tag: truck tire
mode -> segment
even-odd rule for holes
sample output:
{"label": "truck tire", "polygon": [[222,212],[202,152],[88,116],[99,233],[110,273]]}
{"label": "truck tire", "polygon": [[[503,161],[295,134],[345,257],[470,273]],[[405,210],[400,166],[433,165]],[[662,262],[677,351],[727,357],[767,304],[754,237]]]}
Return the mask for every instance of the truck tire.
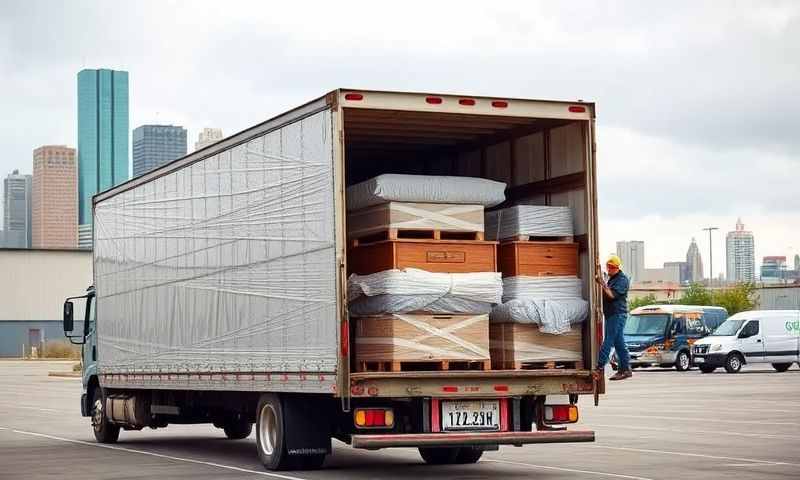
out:
{"label": "truck tire", "polygon": [[91,419],[94,435],[98,443],[109,444],[116,443],[119,437],[120,427],[109,422],[108,418],[105,414],[105,397],[101,386],[96,386],[92,394]]}
{"label": "truck tire", "polygon": [[419,447],[419,451],[420,455],[425,462],[430,465],[441,465],[457,463],[457,459],[461,450],[459,447]]}
{"label": "truck tire", "polygon": [[688,352],[682,349],[678,354],[676,358],[674,366],[675,366],[676,370],[681,371],[688,371],[691,367],[691,358]]}
{"label": "truck tire", "polygon": [[483,450],[478,448],[470,447],[461,447],[456,457],[455,463],[462,464],[470,464],[477,463],[483,454]]}
{"label": "truck tire", "polygon": [[308,455],[293,456],[291,460],[293,465],[299,470],[315,470],[319,469],[323,466],[326,456],[325,454],[312,454]]}
{"label": "truck tire", "polygon": [[725,361],[724,367],[727,373],[737,373],[740,371],[744,361],[742,357],[739,353],[735,352],[728,355]]}
{"label": "truck tire", "polygon": [[790,363],[772,363],[772,367],[778,372],[785,372],[790,368],[792,364]]}
{"label": "truck tire", "polygon": [[226,422],[223,428],[227,438],[233,440],[237,440],[247,438],[252,432],[252,425],[250,422],[243,420],[231,420]]}
{"label": "truck tire", "polygon": [[717,368],[712,366],[706,365],[699,365],[699,368],[701,372],[706,374],[714,372],[716,369]]}
{"label": "truck tire", "polygon": [[257,408],[256,435],[258,455],[260,460],[267,470],[284,470],[292,467],[285,445],[283,405],[279,396],[271,393],[261,394]]}

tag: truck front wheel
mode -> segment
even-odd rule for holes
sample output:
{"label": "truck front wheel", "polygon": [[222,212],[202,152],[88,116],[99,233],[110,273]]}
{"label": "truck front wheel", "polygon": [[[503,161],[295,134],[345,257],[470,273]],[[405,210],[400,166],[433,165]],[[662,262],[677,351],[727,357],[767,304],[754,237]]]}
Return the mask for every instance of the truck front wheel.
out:
{"label": "truck front wheel", "polygon": [[267,470],[282,470],[290,468],[289,456],[285,447],[285,436],[283,408],[280,397],[275,394],[268,393],[262,395],[259,401],[257,409],[256,434],[258,454],[260,460]]}
{"label": "truck front wheel", "polygon": [[117,443],[120,431],[120,427],[110,423],[105,413],[105,399],[101,386],[96,386],[93,392],[93,398],[91,410],[91,418],[94,436],[99,443]]}

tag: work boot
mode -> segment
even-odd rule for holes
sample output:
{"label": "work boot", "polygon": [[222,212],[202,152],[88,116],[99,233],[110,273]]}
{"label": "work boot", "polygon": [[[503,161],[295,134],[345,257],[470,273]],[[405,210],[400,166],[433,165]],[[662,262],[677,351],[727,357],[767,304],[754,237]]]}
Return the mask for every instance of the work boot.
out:
{"label": "work boot", "polygon": [[628,370],[620,370],[614,375],[609,379],[613,381],[622,380],[632,377],[632,372],[629,368]]}

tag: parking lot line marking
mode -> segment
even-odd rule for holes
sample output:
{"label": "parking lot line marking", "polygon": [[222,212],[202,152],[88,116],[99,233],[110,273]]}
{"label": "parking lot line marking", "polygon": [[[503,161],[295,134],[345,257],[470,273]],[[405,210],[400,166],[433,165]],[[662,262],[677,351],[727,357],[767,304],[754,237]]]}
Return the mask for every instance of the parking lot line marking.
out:
{"label": "parking lot line marking", "polygon": [[757,466],[761,467],[768,466],[781,466],[792,465],[782,462],[778,462],[774,463],[767,464],[759,463],[739,463],[725,464],[722,466],[731,467],[748,467]]}
{"label": "parking lot line marking", "polygon": [[198,464],[231,470],[251,474],[283,479],[284,480],[308,480],[303,478],[249,469],[245,468],[205,461],[162,454],[146,451],[104,444],[94,443],[80,440],[70,439],[41,433],[12,429],[12,432],[20,434],[45,438],[53,440],[100,448],[104,448],[112,450],[145,455],[176,461]]}
{"label": "parking lot line marking", "polygon": [[[785,434],[749,433],[726,431],[718,431],[698,430],[694,429],[690,433],[718,434],[727,435],[750,437],[770,439],[800,439],[800,436]],[[673,429],[657,427],[644,427],[621,425],[608,425],[591,423],[591,427],[619,428],[637,430],[648,430],[669,432],[676,433],[687,433],[686,429]]]}
{"label": "parking lot line marking", "polygon": [[692,421],[703,422],[729,423],[740,424],[769,425],[800,426],[800,423],[786,422],[771,422],[757,421],[735,420],[726,420],[691,417],[674,417],[668,416],[646,415],[618,414],[612,414],[594,413],[594,415],[610,417],[639,418],[646,418],[670,420]]}
{"label": "parking lot line marking", "polygon": [[655,453],[669,455],[683,456],[705,458],[725,460],[731,460],[741,462],[751,462],[754,464],[776,464],[796,466],[800,466],[800,464],[796,464],[784,462],[736,457],[719,456],[713,455],[694,453],[669,451],[649,449],[644,449],[628,447],[618,447],[602,445],[584,445],[594,448],[610,449],[615,450],[630,451],[642,453]]}
{"label": "parking lot line marking", "polygon": [[489,462],[536,468],[576,473],[580,473],[592,475],[609,476],[609,477],[622,478],[632,480],[654,480],[652,478],[613,473],[565,468],[520,462],[502,460],[488,459],[483,459],[479,463]]}

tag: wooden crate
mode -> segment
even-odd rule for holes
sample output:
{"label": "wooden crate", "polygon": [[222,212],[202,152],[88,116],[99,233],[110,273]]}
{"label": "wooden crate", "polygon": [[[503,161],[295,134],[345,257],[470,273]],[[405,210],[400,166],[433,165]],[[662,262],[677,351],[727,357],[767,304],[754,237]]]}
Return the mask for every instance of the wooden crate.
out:
{"label": "wooden crate", "polygon": [[480,233],[481,241],[484,229],[484,207],[480,205],[471,205],[401,202],[389,202],[347,213],[347,235],[349,240],[368,238],[384,232],[395,232],[394,236],[389,238],[398,238],[406,232],[414,233],[427,231],[447,234],[453,232]]}
{"label": "wooden crate", "polygon": [[528,324],[508,323],[497,324],[493,322],[490,326],[490,349],[493,369],[518,369],[567,367],[572,368],[582,368],[582,336],[580,326],[573,327],[570,332],[558,335],[541,333],[537,325]]}
{"label": "wooden crate", "polygon": [[562,242],[514,241],[500,243],[499,249],[499,267],[504,277],[517,276],[558,276],[565,275],[578,276],[578,243]]}
{"label": "wooden crate", "polygon": [[483,241],[407,239],[399,239],[354,246],[348,250],[348,272],[364,275],[391,269],[416,268],[431,272],[444,273],[497,272],[496,252],[497,242]]}
{"label": "wooden crate", "polygon": [[471,369],[469,365],[476,365],[481,369],[490,367],[489,342],[489,321],[488,314],[476,315],[437,315],[415,314],[395,314],[390,315],[363,317],[355,318],[355,353],[357,368],[361,371],[371,370],[374,365],[381,370],[399,371],[410,370],[406,365],[424,362],[424,370],[449,370],[450,366],[458,363],[460,369]]}

